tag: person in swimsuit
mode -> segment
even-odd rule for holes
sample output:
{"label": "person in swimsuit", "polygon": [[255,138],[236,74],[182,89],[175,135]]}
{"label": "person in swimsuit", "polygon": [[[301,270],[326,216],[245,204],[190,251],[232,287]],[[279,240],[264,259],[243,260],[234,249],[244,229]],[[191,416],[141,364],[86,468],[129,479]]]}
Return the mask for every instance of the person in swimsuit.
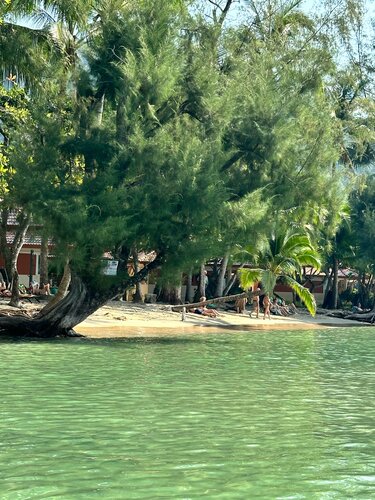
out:
{"label": "person in swimsuit", "polygon": [[[255,295],[257,296],[253,296],[252,301],[253,310],[250,313],[250,317],[252,317],[252,315],[253,311],[256,315],[257,320],[259,317],[259,295]],[[259,292],[261,288],[257,288],[256,291]]]}
{"label": "person in swimsuit", "polygon": [[[194,313],[199,314],[210,317],[215,318],[219,315],[217,311],[216,310],[207,308],[206,305],[203,305],[193,310]],[[202,302],[206,301],[206,297],[202,296],[201,298],[200,296],[200,302]]]}

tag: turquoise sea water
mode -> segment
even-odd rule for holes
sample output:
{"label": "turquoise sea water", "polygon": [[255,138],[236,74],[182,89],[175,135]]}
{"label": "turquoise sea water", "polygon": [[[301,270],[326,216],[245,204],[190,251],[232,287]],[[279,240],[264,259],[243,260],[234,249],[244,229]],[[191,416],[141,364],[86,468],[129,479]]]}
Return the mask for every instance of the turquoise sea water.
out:
{"label": "turquoise sea water", "polygon": [[79,340],[40,342],[0,342],[0,499],[155,499],[159,498],[272,499],[312,499],[375,498],[375,371],[375,327],[318,331],[267,332],[191,335],[185,337],[146,340],[96,341]]}

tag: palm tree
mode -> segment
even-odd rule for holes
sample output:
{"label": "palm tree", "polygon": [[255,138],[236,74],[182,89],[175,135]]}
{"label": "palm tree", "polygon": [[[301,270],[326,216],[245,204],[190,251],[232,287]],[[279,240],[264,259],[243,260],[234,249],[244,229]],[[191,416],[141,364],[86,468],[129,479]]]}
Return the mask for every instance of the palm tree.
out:
{"label": "palm tree", "polygon": [[240,280],[241,286],[245,289],[249,288],[256,282],[261,281],[266,294],[272,294],[277,281],[281,280],[291,288],[300,298],[312,315],[315,315],[316,309],[316,304],[315,299],[308,289],[296,281],[295,277],[301,274],[302,266],[308,265],[318,269],[320,268],[320,260],[317,251],[306,234],[301,232],[283,231],[279,233],[274,233],[266,240],[260,244],[258,249],[248,247],[246,250],[255,257],[255,262],[259,267],[251,269],[242,269],[240,272]]}

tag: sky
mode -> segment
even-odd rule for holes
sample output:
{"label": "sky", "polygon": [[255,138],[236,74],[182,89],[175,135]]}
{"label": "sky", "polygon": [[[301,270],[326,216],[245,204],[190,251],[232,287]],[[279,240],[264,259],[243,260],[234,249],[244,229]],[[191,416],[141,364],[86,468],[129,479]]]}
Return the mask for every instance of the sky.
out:
{"label": "sky", "polygon": [[[373,32],[373,28],[372,23],[375,22],[375,0],[365,0],[365,4],[367,12],[365,18],[365,29],[369,34]],[[304,0],[301,7],[304,11],[308,13],[317,12],[324,1],[320,0]],[[17,23],[30,27],[34,27],[32,21],[25,19],[19,19]],[[233,10],[233,20],[237,17]],[[239,3],[245,3],[245,0],[239,0]],[[222,4],[225,2],[222,0]]]}

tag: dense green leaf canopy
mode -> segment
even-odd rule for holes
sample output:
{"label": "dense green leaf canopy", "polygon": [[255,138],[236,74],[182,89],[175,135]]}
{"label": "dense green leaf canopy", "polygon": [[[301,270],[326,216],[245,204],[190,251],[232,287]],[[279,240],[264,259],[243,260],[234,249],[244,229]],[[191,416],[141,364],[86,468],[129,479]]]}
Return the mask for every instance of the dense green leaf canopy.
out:
{"label": "dense green leaf canopy", "polygon": [[[0,25],[0,51],[3,68],[15,68],[23,78],[11,82],[15,94],[21,85],[27,85],[28,112],[24,127],[13,131],[5,161],[13,167],[12,185],[15,201],[45,223],[56,243],[56,255],[69,255],[74,272],[97,281],[103,253],[109,251],[121,260],[126,275],[126,260],[133,248],[157,252],[167,273],[185,271],[208,259],[219,257],[269,233],[275,222],[310,231],[330,226],[331,235],[337,229],[335,199],[345,195],[350,183],[345,173],[344,147],[348,132],[362,157],[371,140],[370,124],[362,135],[356,129],[361,102],[353,109],[338,99],[338,83],[345,84],[343,72],[338,77],[334,40],[330,39],[319,18],[309,17],[299,9],[299,2],[267,2],[276,8],[266,11],[259,2],[244,2],[244,13],[227,22],[228,12],[235,7],[235,2],[210,3],[215,12],[209,18],[198,2],[172,2],[134,1],[8,1],[6,22]],[[269,240],[265,256],[272,265],[272,274],[290,276],[303,264],[318,266],[317,256],[305,232],[293,232]],[[10,15],[28,15],[40,22],[40,30],[16,27]],[[16,39],[20,50],[12,49]]]}

